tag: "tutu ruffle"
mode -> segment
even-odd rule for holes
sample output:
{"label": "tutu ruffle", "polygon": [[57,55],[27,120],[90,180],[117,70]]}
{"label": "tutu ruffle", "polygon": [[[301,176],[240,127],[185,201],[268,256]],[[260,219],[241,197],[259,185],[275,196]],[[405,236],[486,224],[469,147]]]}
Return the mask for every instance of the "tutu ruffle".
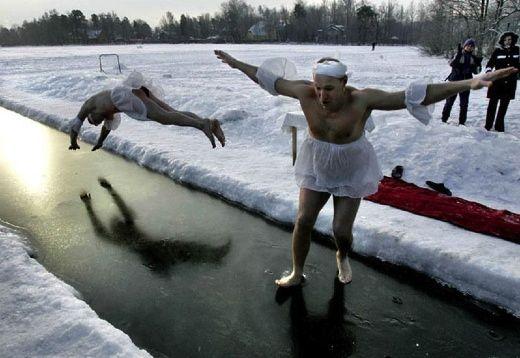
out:
{"label": "tutu ruffle", "polygon": [[377,192],[379,183],[383,176],[374,149],[368,140],[363,136],[353,142],[345,144],[336,144],[323,141],[308,136],[303,142],[295,164],[295,177],[299,186],[317,191],[330,193],[336,196],[347,196],[353,198],[361,198]]}

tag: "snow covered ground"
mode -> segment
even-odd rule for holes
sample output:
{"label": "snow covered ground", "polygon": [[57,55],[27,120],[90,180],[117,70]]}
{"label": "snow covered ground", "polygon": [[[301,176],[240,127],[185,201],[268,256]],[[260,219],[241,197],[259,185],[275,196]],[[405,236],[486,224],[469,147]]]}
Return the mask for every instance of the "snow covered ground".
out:
{"label": "snow covered ground", "polygon": [[31,250],[27,245],[27,239],[14,230],[0,224],[0,316],[1,320],[0,331],[0,356],[7,357],[51,356],[56,357],[151,357],[146,351],[138,349],[132,342],[128,336],[97,316],[95,312],[79,298],[79,294],[70,286],[64,283],[47,271],[35,260],[29,257]]}
{"label": "snow covered ground", "polygon": [[[270,96],[239,72],[219,63],[211,51],[217,46],[244,61],[257,64],[270,57],[286,57],[295,62],[302,78],[309,79],[313,61],[324,56],[338,56],[349,65],[352,85],[390,90],[404,89],[410,81],[425,78],[440,82],[450,73],[446,59],[425,57],[413,47],[379,47],[373,52],[367,47],[283,45],[144,45],[140,48],[133,46],[52,47],[0,48],[0,105],[63,130],[86,98],[100,90],[110,88],[133,69],[140,71],[164,89],[166,100],[175,108],[221,119],[228,141],[227,147],[212,150],[206,139],[195,130],[124,119],[120,128],[111,134],[104,147],[171,177],[206,189],[283,222],[294,222],[297,205],[298,189],[294,183],[290,151],[290,136],[280,130],[284,113],[300,109],[296,100]],[[425,127],[404,111],[373,113],[377,128],[367,136],[374,146],[385,175],[398,163],[405,168],[404,180],[423,186],[426,180],[442,182],[457,196],[496,208],[520,212],[520,107],[519,100],[511,102],[506,122],[506,134],[483,130],[487,101],[483,90],[471,93],[467,127],[442,124],[439,119],[442,103],[438,105],[432,123]],[[371,256],[423,272],[443,283],[479,299],[501,307],[520,318],[520,246],[495,238],[463,230],[446,223],[418,216],[363,200],[355,226],[354,250],[359,254]],[[102,53],[118,53],[121,60],[124,75],[116,75],[115,63],[105,59],[109,74],[99,73],[98,55]],[[331,234],[332,206],[328,203],[315,226],[322,232]],[[85,124],[80,137],[91,143],[96,139],[99,129]],[[451,120],[457,123],[458,105],[456,101]]]}

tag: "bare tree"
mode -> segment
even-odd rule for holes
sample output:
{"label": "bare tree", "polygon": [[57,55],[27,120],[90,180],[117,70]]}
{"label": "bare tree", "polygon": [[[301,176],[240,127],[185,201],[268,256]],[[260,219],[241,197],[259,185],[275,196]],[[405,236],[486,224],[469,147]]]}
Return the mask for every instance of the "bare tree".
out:
{"label": "bare tree", "polygon": [[520,12],[520,0],[446,0],[442,2],[444,7],[451,11],[455,18],[463,21],[465,35],[474,37],[483,48],[489,51],[492,47],[497,34],[504,30],[504,25],[507,19]]}
{"label": "bare tree", "polygon": [[377,41],[377,14],[374,10],[370,5],[362,5],[357,9],[356,14],[358,21],[358,25],[359,41],[364,44],[368,39],[372,41]]}

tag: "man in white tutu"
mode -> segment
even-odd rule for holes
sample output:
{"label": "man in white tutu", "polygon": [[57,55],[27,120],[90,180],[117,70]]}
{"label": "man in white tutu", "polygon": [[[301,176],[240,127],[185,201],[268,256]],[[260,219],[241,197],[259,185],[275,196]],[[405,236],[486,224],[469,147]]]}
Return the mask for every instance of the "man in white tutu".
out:
{"label": "man in white tutu", "polygon": [[218,120],[202,118],[193,113],[177,111],[160,99],[153,91],[160,92],[150,83],[145,81],[142,75],[137,72],[132,72],[124,82],[110,90],[100,92],[87,99],[82,106],[76,118],[72,120],[70,131],[70,150],[75,150],[80,148],[77,142],[78,135],[85,119],[90,123],[96,126],[104,122],[98,141],[92,150],[100,149],[111,130],[117,129],[121,120],[120,115],[121,111],[134,119],[142,121],[154,121],[166,125],[187,126],[201,130],[209,139],[213,148],[216,148],[215,136],[223,147],[225,143],[225,137]]}
{"label": "man in white tutu", "polygon": [[218,49],[214,54],[226,64],[241,71],[273,95],[282,95],[298,99],[308,123],[309,136],[303,143],[295,165],[295,176],[300,189],[299,206],[292,239],[293,268],[290,274],[275,281],[280,286],[286,287],[300,284],[304,279],[303,268],[310,247],[311,233],[319,213],[332,194],[334,203],[333,233],[337,247],[336,258],[339,273],[337,278],[343,283],[351,282],[352,274],[348,258],[353,239],[352,227],[362,198],[376,192],[382,175],[374,149],[364,136],[364,127],[372,110],[395,110],[407,108],[411,114],[425,124],[430,120],[432,109],[427,106],[461,92],[491,85],[491,81],[508,76],[517,70],[511,68],[493,72],[468,80],[438,84],[412,83],[405,91],[387,92],[375,89],[357,89],[347,85],[347,66],[336,59],[324,57],[313,66],[313,82],[287,79],[296,73],[294,65],[288,64],[286,59],[268,60],[260,68],[243,62]]}

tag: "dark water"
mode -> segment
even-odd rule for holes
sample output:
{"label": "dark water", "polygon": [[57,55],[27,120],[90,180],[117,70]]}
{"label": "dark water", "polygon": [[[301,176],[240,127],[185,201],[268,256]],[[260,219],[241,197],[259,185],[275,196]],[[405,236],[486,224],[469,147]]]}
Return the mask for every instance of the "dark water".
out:
{"label": "dark water", "polygon": [[[520,356],[520,321],[501,315],[487,314],[438,286],[418,283],[416,279],[388,267],[353,261],[354,282],[347,286],[339,285],[335,280],[334,251],[314,242],[308,258],[306,287],[289,291],[277,290],[273,280],[290,267],[290,232],[203,193],[175,184],[172,180],[105,152],[89,152],[90,146],[83,144],[80,152],[67,151],[68,136],[4,110],[0,110],[0,218],[25,228],[32,238],[40,262],[49,270],[81,292],[85,300],[99,315],[129,335],[135,344],[156,356],[181,357],[323,357],[516,357]],[[82,191],[90,192],[90,198],[80,200]],[[105,177],[104,188],[97,180]]]}

